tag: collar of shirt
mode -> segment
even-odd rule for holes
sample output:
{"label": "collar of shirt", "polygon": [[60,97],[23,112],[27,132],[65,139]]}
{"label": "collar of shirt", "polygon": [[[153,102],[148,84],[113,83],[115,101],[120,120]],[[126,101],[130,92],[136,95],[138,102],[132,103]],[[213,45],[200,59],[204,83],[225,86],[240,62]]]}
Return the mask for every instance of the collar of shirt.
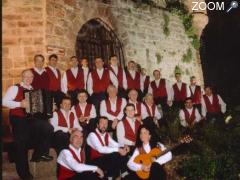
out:
{"label": "collar of shirt", "polygon": [[134,102],[130,99],[129,98],[129,103],[136,105],[137,104],[137,100],[136,102]]}
{"label": "collar of shirt", "polygon": [[79,105],[81,108],[85,108],[87,104],[87,102],[83,102],[85,103],[79,103]]}
{"label": "collar of shirt", "polygon": [[53,67],[49,65],[48,67],[52,70],[56,77],[58,78],[57,68]]}
{"label": "collar of shirt", "polygon": [[130,124],[135,123],[136,119],[135,118],[131,118],[127,117],[126,118]]}
{"label": "collar of shirt", "polygon": [[118,72],[118,66],[115,66],[111,65],[112,68],[117,75]]}
{"label": "collar of shirt", "polygon": [[[67,113],[64,109],[61,108],[60,110],[63,114],[66,120],[67,120],[67,124],[68,122],[69,116],[71,112],[69,109],[68,114]],[[68,116],[67,117],[67,115],[68,115]]]}
{"label": "collar of shirt", "polygon": [[104,68],[100,69],[97,69],[97,72],[100,78],[101,78],[103,74]]}
{"label": "collar of shirt", "polygon": [[26,89],[28,90],[32,90],[33,88],[30,84],[29,86],[25,85],[22,81],[20,84],[20,86],[21,86]]}
{"label": "collar of shirt", "polygon": [[98,129],[99,128],[96,128],[96,132],[100,135],[101,138],[104,138],[106,133],[106,132],[102,134]]}
{"label": "collar of shirt", "polygon": [[191,114],[193,110],[193,106],[192,108],[186,108],[187,111]]}
{"label": "collar of shirt", "polygon": [[76,78],[78,71],[78,67],[72,67],[71,70],[73,74],[75,77]]}
{"label": "collar of shirt", "polygon": [[152,150],[151,149],[150,144],[148,142],[147,144],[143,144],[143,148],[147,154],[148,153]]}
{"label": "collar of shirt", "polygon": [[35,67],[33,68],[35,72],[37,72],[40,76],[43,72],[47,71],[43,68],[41,70]]}
{"label": "collar of shirt", "polygon": [[129,72],[133,79],[134,78],[135,78],[136,71],[134,70],[129,70]]}
{"label": "collar of shirt", "polygon": [[73,150],[79,159],[81,159],[80,153],[81,151],[81,147],[78,149],[77,149],[71,144],[70,143],[69,148]]}
{"label": "collar of shirt", "polygon": [[110,103],[112,104],[116,104],[117,100],[117,96],[113,99],[109,98]]}

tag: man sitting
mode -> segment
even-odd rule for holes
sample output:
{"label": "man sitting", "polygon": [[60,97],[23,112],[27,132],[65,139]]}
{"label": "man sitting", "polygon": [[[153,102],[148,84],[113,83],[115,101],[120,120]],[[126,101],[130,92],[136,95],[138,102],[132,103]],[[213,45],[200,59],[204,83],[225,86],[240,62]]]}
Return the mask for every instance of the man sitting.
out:
{"label": "man sitting", "polygon": [[83,142],[83,134],[80,130],[74,129],[70,137],[70,144],[68,149],[63,149],[57,159],[58,167],[58,172],[57,176],[58,180],[79,180],[77,179],[86,180],[97,180],[103,178],[104,174],[102,170],[96,166],[90,165],[85,164],[85,153],[83,147],[82,148]]}

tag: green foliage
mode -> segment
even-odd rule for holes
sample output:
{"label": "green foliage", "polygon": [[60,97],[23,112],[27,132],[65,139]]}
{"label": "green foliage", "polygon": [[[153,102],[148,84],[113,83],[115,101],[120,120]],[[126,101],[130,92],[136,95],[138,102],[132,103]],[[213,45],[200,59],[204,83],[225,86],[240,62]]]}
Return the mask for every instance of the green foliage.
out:
{"label": "green foliage", "polygon": [[163,15],[164,24],[163,25],[163,31],[166,36],[169,36],[170,35],[169,24],[169,17],[165,12]]}
{"label": "green foliage", "polygon": [[190,48],[188,48],[187,53],[183,55],[182,60],[181,58],[182,62],[186,63],[190,63],[192,60],[192,52]]}
{"label": "green foliage", "polygon": [[174,70],[174,74],[179,73],[184,74],[184,72],[180,67],[179,65],[176,65]]}
{"label": "green foliage", "polygon": [[162,60],[162,56],[159,52],[155,54],[155,55],[157,59],[157,64],[159,64]]}
{"label": "green foliage", "polygon": [[147,47],[146,52],[146,57],[149,58],[149,49]]}

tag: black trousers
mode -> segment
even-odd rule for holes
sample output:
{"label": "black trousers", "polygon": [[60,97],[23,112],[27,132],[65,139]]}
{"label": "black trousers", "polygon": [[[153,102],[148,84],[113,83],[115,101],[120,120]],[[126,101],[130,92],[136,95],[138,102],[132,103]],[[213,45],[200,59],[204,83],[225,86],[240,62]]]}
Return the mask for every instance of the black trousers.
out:
{"label": "black trousers", "polygon": [[179,109],[183,109],[184,107],[184,101],[174,101],[173,104],[175,108]]}
{"label": "black trousers", "polygon": [[[166,173],[163,167],[164,166],[162,166],[159,164],[155,162],[155,163],[152,164],[150,171],[150,175],[148,179],[149,180],[165,180],[166,178]],[[126,175],[128,176],[123,179],[125,180],[140,180],[142,179],[138,177],[136,173],[136,172],[131,171],[129,175]]]}
{"label": "black trousers", "polygon": [[100,157],[93,160],[91,160],[91,164],[95,165],[101,168],[104,172],[105,175],[106,173],[106,177],[117,177],[120,175],[120,171],[122,171],[122,172],[126,170],[127,163],[128,159],[127,156],[122,156],[117,152],[113,152],[115,153],[107,154],[106,154]]}
{"label": "black trousers", "polygon": [[97,124],[97,119],[95,118],[91,118],[93,119],[90,119],[88,124],[86,123],[80,123],[81,127],[83,128],[83,132],[86,137],[90,132],[91,132],[95,131]]}
{"label": "black trousers", "polygon": [[194,104],[193,107],[197,108],[197,109],[201,115],[201,104]]}
{"label": "black trousers", "polygon": [[40,119],[32,119],[22,118],[14,116],[10,116],[10,121],[12,126],[14,141],[15,160],[16,168],[18,175],[22,178],[28,177],[30,173],[29,169],[28,158],[28,150],[30,142],[33,146],[34,150],[33,156],[39,156],[44,155],[49,153],[50,144],[51,140],[51,136],[53,131],[53,127],[48,123],[48,121]]}
{"label": "black trousers", "polygon": [[169,111],[169,107],[167,103],[167,97],[156,97],[158,98],[154,98],[154,101],[156,105],[162,104],[161,105],[163,113],[164,112],[168,112]]}
{"label": "black trousers", "polygon": [[94,93],[92,94],[90,100],[91,98],[91,103],[95,105],[97,116],[101,115],[100,114],[100,104],[102,100],[106,99],[106,93],[104,92],[100,92],[102,93]]}
{"label": "black trousers", "polygon": [[70,96],[72,104],[72,105],[76,105],[78,102],[77,98],[77,94],[79,90],[77,89],[73,91],[69,91],[66,93]]}
{"label": "black trousers", "polygon": [[69,137],[70,139],[70,135],[71,134],[67,133],[64,132],[60,130],[55,132],[54,131],[53,140],[53,145],[55,150],[58,156],[60,152],[64,149],[68,148],[70,142]]}
{"label": "black trousers", "polygon": [[65,95],[64,93],[59,90],[60,91],[52,91],[50,92],[54,100],[54,101],[56,104],[59,110],[61,102],[63,98]]}
{"label": "black trousers", "polygon": [[66,179],[69,180],[104,180],[100,178],[99,178],[97,174],[92,172],[81,172],[83,173],[78,173],[74,176],[70,178]]}

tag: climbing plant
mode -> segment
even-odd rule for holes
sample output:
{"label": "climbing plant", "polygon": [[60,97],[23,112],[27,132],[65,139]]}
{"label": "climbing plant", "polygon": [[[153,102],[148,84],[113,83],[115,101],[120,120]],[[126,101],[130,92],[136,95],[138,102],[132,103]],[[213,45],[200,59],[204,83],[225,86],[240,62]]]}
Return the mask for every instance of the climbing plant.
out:
{"label": "climbing plant", "polygon": [[155,55],[157,59],[157,63],[159,64],[162,60],[162,56],[159,52],[155,54]]}
{"label": "climbing plant", "polygon": [[165,13],[163,13],[163,21],[164,19],[163,28],[163,33],[167,36],[171,35],[170,34],[169,25],[169,16]]}
{"label": "climbing plant", "polygon": [[180,60],[185,63],[190,63],[192,60],[192,53],[191,48],[188,48],[187,53],[183,55],[182,59]]}

